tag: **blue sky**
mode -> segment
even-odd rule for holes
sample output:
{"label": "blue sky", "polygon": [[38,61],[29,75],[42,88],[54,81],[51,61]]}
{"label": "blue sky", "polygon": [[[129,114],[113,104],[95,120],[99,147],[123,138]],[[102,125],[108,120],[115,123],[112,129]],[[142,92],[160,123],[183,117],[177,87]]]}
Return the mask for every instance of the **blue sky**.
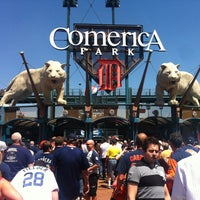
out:
{"label": "blue sky", "polygon": [[[154,89],[156,82],[156,75],[161,63],[170,61],[180,65],[180,69],[195,74],[200,64],[200,22],[199,18],[200,0],[170,0],[166,1],[158,0],[121,0],[120,7],[115,9],[115,24],[143,25],[143,30],[147,32],[151,32],[156,29],[163,44],[167,51],[165,52],[153,52],[144,85],[144,89]],[[24,0],[18,0],[6,1],[0,0],[0,27],[1,32],[0,37],[0,61],[1,65],[0,82],[0,88],[5,88],[14,76],[25,69],[19,52],[24,51],[26,59],[29,64],[29,68],[35,68],[42,67],[45,62],[49,60],[57,60],[62,63],[66,63],[66,52],[56,50],[50,45],[49,36],[52,30],[57,27],[66,27],[67,21],[67,9],[63,7],[63,0],[42,0],[38,1]],[[105,0],[79,0],[77,8],[71,8],[71,30],[74,23],[83,23],[112,24],[112,13],[110,8],[105,8]],[[71,58],[70,88],[80,88],[79,83],[81,83],[81,87],[85,88],[85,73]],[[129,85],[133,88],[137,89],[147,60],[147,55],[146,53],[144,59],[130,74]]]}

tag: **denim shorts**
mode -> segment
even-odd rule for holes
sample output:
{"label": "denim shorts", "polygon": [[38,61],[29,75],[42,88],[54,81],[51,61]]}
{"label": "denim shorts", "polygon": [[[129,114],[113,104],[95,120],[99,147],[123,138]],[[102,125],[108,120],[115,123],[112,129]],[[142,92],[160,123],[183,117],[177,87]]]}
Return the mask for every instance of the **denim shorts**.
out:
{"label": "denim shorts", "polygon": [[115,171],[116,166],[117,162],[117,160],[115,159],[110,159],[109,158],[108,163],[107,169],[108,173],[113,173],[111,172]]}

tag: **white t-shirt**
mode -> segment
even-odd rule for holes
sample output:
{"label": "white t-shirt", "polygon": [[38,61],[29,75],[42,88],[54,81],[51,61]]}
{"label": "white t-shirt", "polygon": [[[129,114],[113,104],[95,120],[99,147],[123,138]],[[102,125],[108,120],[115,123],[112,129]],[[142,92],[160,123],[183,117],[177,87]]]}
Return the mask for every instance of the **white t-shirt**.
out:
{"label": "white t-shirt", "polygon": [[178,162],[178,163],[174,180],[173,186],[171,199],[174,200],[199,200],[200,198],[200,186],[199,188],[200,182],[200,172],[199,174],[200,166],[200,152],[198,152],[198,153],[189,157],[185,158]]}
{"label": "white t-shirt", "polygon": [[111,145],[107,142],[105,142],[100,145],[101,155],[102,158],[106,158],[106,154],[107,150],[110,146]]}
{"label": "white t-shirt", "polygon": [[11,183],[15,188],[23,197],[24,200],[34,200],[38,199],[52,200],[52,193],[50,193],[54,190],[58,190],[58,186],[54,175],[52,171],[49,169],[45,167],[39,166],[35,166],[30,168],[25,168],[19,171],[16,175],[11,182]]}

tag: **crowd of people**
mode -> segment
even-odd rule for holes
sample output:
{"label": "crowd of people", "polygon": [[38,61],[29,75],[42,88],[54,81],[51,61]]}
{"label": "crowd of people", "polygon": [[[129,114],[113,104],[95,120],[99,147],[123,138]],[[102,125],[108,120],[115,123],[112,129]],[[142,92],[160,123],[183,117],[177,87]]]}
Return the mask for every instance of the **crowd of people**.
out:
{"label": "crowd of people", "polygon": [[170,134],[168,141],[162,141],[154,137],[148,136],[144,133],[138,133],[134,141],[126,140],[121,140],[116,136],[111,136],[101,141],[96,141],[91,139],[85,140],[79,140],[75,134],[70,134],[65,138],[61,136],[54,137],[49,140],[43,140],[36,146],[33,140],[28,144],[23,143],[22,136],[18,131],[11,135],[12,144],[8,145],[4,142],[0,140],[0,199],[13,200],[30,200],[34,199],[57,200],[97,200],[98,180],[103,179],[107,185],[108,190],[112,189],[112,194],[109,199],[112,200],[137,200],[141,199],[168,200],[195,200],[199,199],[200,193],[198,170],[200,166],[199,160],[200,156],[198,143],[200,142],[200,134],[197,135],[197,142],[193,137],[183,138],[181,134],[177,132]]}

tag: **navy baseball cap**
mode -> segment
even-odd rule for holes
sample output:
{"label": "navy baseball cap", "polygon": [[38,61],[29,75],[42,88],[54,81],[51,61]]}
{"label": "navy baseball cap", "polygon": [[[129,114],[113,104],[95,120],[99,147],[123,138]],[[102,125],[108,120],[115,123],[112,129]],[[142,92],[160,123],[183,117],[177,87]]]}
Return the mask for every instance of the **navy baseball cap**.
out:
{"label": "navy baseball cap", "polygon": [[186,138],[186,144],[191,144],[192,146],[195,142],[195,141],[194,137],[190,137]]}
{"label": "navy baseball cap", "polygon": [[67,137],[69,139],[77,139],[77,137],[74,133],[70,133]]}

